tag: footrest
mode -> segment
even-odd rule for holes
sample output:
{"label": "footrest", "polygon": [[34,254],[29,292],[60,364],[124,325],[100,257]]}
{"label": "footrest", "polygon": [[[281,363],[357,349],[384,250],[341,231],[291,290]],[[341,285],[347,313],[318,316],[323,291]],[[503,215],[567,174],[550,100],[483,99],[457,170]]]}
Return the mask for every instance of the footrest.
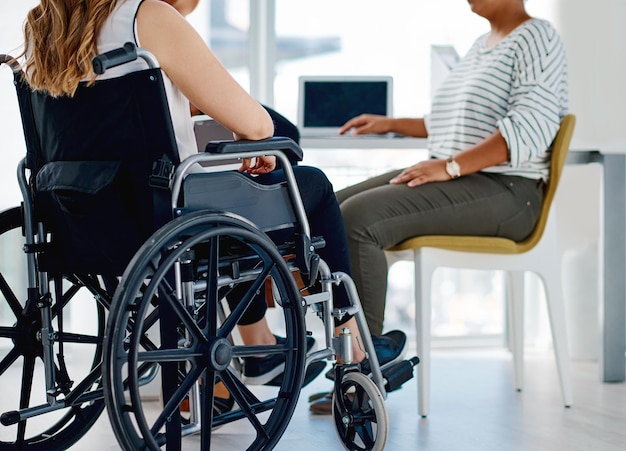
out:
{"label": "footrest", "polygon": [[385,381],[385,389],[388,393],[398,389],[407,381],[413,378],[413,368],[419,363],[420,359],[416,356],[398,363],[389,367],[382,371],[383,378]]}

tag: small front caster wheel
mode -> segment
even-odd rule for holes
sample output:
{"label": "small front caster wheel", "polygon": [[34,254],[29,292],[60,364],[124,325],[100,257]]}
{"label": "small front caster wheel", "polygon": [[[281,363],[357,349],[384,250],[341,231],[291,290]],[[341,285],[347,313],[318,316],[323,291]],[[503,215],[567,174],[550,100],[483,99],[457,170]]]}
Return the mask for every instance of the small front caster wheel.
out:
{"label": "small front caster wheel", "polygon": [[353,451],[380,451],[384,449],[388,434],[388,419],[383,397],[378,388],[371,379],[359,372],[349,372],[343,376],[339,390],[335,390],[333,398],[333,416],[338,434],[346,450]]}

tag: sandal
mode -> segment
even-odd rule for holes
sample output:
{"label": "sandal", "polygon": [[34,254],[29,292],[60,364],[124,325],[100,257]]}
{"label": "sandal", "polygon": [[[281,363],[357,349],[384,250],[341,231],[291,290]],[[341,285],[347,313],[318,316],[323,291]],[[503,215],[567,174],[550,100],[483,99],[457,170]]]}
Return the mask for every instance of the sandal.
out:
{"label": "sandal", "polygon": [[331,391],[327,393],[320,393],[313,395],[309,398],[310,405],[309,409],[311,413],[318,415],[331,415],[333,406],[333,395]]}
{"label": "sandal", "polygon": [[308,401],[310,403],[311,403],[319,399],[326,397],[330,397],[332,396],[332,392],[321,392],[319,393],[313,394],[309,396]]}

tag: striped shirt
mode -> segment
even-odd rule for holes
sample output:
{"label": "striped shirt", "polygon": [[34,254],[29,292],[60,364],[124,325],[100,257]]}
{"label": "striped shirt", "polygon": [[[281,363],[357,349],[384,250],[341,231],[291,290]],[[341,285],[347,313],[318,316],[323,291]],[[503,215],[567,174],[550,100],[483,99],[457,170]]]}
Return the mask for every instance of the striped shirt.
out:
{"label": "striped shirt", "polygon": [[550,23],[541,19],[531,19],[520,25],[499,43],[491,48],[486,48],[487,35],[481,36],[442,84],[433,100],[432,111],[425,119],[428,132],[429,150],[432,157],[445,159],[480,142],[499,130],[507,143],[510,157],[508,162],[484,169],[483,171],[522,176],[535,179],[547,179],[549,164],[549,148],[559,128],[560,121],[567,112],[568,104],[567,63],[562,41]]}

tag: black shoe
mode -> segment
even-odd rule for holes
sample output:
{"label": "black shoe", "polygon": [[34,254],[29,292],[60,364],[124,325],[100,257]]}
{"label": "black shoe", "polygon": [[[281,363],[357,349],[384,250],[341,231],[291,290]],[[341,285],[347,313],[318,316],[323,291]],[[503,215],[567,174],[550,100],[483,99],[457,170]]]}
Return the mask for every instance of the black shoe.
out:
{"label": "black shoe", "polygon": [[[242,381],[246,384],[253,385],[262,385],[281,386],[285,365],[285,358],[284,354],[272,354],[265,357],[250,357],[244,358]],[[304,385],[310,383],[316,376],[322,372],[327,363],[319,361],[311,364],[306,370]],[[315,350],[315,338],[308,336],[306,337],[307,349],[307,355]],[[286,343],[286,339],[282,337],[276,336],[278,344]]]}
{"label": "black shoe", "polygon": [[213,407],[213,415],[214,417],[219,415],[227,413],[233,410],[235,403],[234,399],[230,393],[228,398],[223,398],[214,396]]}
{"label": "black shoe", "polygon": [[407,346],[407,338],[404,332],[398,330],[394,330],[384,334],[381,336],[371,335],[371,337],[379,363],[382,368],[389,366],[402,360],[406,354]]}
{"label": "black shoe", "polygon": [[[394,330],[379,336],[371,335],[372,340],[381,371],[389,367],[403,359],[407,349],[407,338],[404,332],[398,330]],[[363,360],[365,361],[360,362],[361,366],[361,372],[369,376],[371,374],[371,370],[368,359]],[[334,368],[326,373],[325,377],[330,380],[334,380]]]}

